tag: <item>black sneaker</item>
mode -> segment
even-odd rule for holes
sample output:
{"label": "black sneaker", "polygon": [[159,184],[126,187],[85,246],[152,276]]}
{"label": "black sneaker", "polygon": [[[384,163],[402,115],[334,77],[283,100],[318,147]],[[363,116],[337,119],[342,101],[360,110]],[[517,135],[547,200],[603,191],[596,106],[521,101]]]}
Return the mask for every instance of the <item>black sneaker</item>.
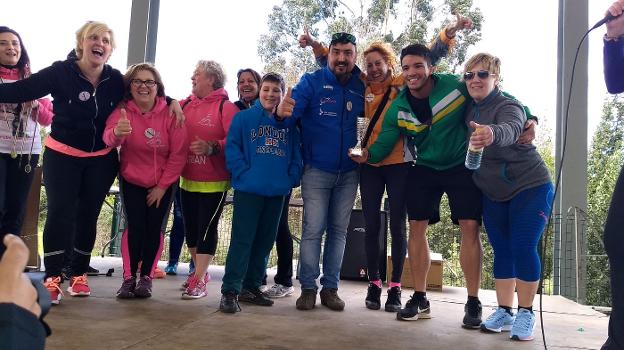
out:
{"label": "black sneaker", "polygon": [[375,310],[379,310],[380,308],[380,300],[381,292],[382,292],[381,288],[376,285],[373,283],[369,283],[367,294],[365,301],[366,306],[368,309]]}
{"label": "black sneaker", "polygon": [[86,274],[89,276],[98,276],[98,275],[100,271],[97,269],[90,266],[88,266]]}
{"label": "black sneaker", "polygon": [[464,309],[465,313],[463,321],[462,327],[468,329],[479,329],[482,322],[482,306],[479,300],[475,301],[468,301],[465,305]]}
{"label": "black sneaker", "polygon": [[229,291],[222,295],[219,308],[220,311],[226,313],[235,313],[241,311],[238,301],[237,295],[235,292]]}
{"label": "black sneaker", "polygon": [[414,321],[420,319],[427,319],[431,318],[430,313],[430,304],[426,297],[418,298],[413,294],[410,299],[406,304],[405,308],[401,309],[397,312],[397,319],[400,320]]}
{"label": "black sneaker", "polygon": [[385,304],[385,311],[390,312],[398,312],[401,308],[402,305],[401,300],[401,288],[397,286],[388,289],[387,293],[388,295],[387,300]]}
{"label": "black sneaker", "polygon": [[274,303],[274,301],[265,296],[259,289],[248,289],[250,290],[243,289],[241,293],[238,297],[239,301],[253,304],[261,306],[272,306]]}

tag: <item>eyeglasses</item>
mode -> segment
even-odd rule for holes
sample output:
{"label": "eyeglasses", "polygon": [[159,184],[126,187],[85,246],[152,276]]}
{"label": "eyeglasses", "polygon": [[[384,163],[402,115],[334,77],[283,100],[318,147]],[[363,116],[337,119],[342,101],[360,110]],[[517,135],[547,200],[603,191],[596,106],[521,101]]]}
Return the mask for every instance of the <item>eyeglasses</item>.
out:
{"label": "eyeglasses", "polygon": [[145,81],[138,79],[132,79],[131,82],[132,85],[138,88],[139,87],[142,85],[144,85],[149,88],[156,86],[157,82],[153,80],[145,80]]}
{"label": "eyeglasses", "polygon": [[331,45],[338,43],[350,43],[354,45],[356,45],[356,39],[354,35],[344,32],[340,32],[332,35],[331,41],[330,44]]}
{"label": "eyeglasses", "polygon": [[464,73],[463,77],[465,81],[467,81],[472,80],[475,76],[476,75],[477,76],[481,79],[485,79],[489,77],[490,76],[495,76],[498,74],[492,73],[488,72],[490,71],[485,70],[481,70],[476,72],[469,71],[465,73]]}

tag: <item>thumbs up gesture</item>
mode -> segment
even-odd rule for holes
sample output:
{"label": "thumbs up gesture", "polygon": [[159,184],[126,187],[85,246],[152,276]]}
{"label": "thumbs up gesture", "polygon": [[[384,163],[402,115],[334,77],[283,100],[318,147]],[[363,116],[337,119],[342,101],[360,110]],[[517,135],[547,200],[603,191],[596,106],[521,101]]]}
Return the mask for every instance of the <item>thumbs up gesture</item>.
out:
{"label": "thumbs up gesture", "polygon": [[304,29],[304,33],[301,35],[300,35],[298,39],[299,45],[302,48],[306,48],[307,46],[311,46],[312,42],[314,42],[314,40],[311,35],[310,36],[309,30],[306,26]]}
{"label": "thumbs up gesture", "polygon": [[292,97],[292,87],[289,87],[286,94],[281,101],[278,106],[275,114],[280,118],[284,118],[291,117],[295,106],[295,101]]}
{"label": "thumbs up gesture", "polygon": [[313,38],[309,31],[309,27],[305,27],[304,29],[304,33],[299,36],[298,39],[299,46],[302,48],[305,48],[309,46],[316,50],[322,47],[322,44],[318,41]]}
{"label": "thumbs up gesture", "polygon": [[123,137],[130,134],[132,130],[131,124],[127,116],[126,110],[123,107],[120,112],[121,116],[113,130],[115,136],[119,137]]}
{"label": "thumbs up gesture", "polygon": [[470,127],[476,130],[471,134],[470,140],[470,144],[475,148],[482,148],[488,146],[492,144],[494,139],[492,130],[489,126],[485,125],[480,125],[471,120]]}

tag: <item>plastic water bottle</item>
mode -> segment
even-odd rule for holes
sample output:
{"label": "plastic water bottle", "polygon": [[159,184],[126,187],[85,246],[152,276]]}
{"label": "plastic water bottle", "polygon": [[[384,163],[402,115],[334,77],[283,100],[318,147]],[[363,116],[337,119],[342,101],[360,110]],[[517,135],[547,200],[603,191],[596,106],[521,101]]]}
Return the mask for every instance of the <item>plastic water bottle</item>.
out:
{"label": "plastic water bottle", "polygon": [[469,145],[466,156],[465,163],[466,168],[473,170],[479,169],[480,166],[483,153],[483,148],[476,148],[471,145],[473,144],[469,144]]}

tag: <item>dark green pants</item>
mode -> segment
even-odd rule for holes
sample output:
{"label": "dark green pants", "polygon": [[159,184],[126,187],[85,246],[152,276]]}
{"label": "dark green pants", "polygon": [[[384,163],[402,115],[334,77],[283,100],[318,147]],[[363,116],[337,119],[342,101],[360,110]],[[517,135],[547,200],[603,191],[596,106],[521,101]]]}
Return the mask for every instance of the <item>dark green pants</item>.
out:
{"label": "dark green pants", "polygon": [[238,191],[234,192],[234,206],[232,222],[231,240],[226,261],[225,272],[221,289],[222,293],[233,291],[240,294],[242,288],[247,289],[259,288],[265,273],[268,257],[276,238],[277,230],[284,200],[284,196],[269,197]]}

